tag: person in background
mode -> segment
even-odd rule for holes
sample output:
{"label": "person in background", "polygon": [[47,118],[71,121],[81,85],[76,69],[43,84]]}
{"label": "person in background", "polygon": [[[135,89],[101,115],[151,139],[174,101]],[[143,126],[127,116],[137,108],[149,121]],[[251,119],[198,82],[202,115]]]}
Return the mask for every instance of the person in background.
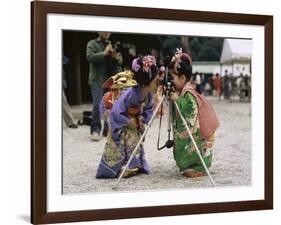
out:
{"label": "person in background", "polygon": [[214,86],[216,91],[216,95],[219,99],[220,101],[221,97],[221,77],[218,72],[217,74],[216,72],[214,80]]}
{"label": "person in background", "polygon": [[211,94],[211,84],[210,86],[209,82],[206,82],[204,89],[204,95],[206,96],[210,96]]}
{"label": "person in background", "polygon": [[211,87],[210,94],[211,96],[215,96],[215,87],[214,82],[215,78],[215,74],[213,74],[213,75],[209,77],[208,81]]}
{"label": "person in background", "polygon": [[194,83],[196,86],[196,90],[200,95],[201,93],[201,78],[200,74],[196,72],[195,74],[195,78]]}
{"label": "person in background", "polygon": [[[92,100],[93,107],[92,112],[92,117],[90,133],[93,141],[99,141],[101,137],[100,135],[101,131],[101,120],[99,110],[99,106],[105,91],[102,87],[102,85],[109,77],[117,72],[118,65],[122,65],[122,55],[114,49],[109,39],[111,34],[110,32],[98,32],[98,38],[89,41],[87,45],[86,54],[89,64],[89,76],[88,83],[91,88]],[[108,131],[108,123],[104,122],[103,136],[106,136]]]}
{"label": "person in background", "polygon": [[78,126],[75,122],[74,118],[71,112],[67,99],[65,95],[64,89],[67,88],[67,84],[66,80],[67,72],[66,66],[70,63],[70,60],[65,56],[63,56],[63,83],[62,98],[63,114],[63,118],[66,125],[70,128],[74,128],[74,129],[78,128]]}
{"label": "person in background", "polygon": [[230,93],[230,75],[229,77],[228,72],[226,69],[225,72],[223,79],[223,85],[224,99],[229,99]]}
{"label": "person in background", "polygon": [[245,79],[244,77],[246,89],[245,94],[246,97],[249,98],[250,92],[250,76],[247,74],[245,74]]}

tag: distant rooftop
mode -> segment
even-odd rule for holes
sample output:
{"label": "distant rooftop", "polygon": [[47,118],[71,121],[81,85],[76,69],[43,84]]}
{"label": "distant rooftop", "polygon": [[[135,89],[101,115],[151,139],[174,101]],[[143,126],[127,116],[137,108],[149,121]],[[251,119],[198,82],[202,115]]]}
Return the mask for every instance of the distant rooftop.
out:
{"label": "distant rooftop", "polygon": [[250,61],[252,56],[252,40],[244,39],[225,39],[223,45],[223,47],[220,62],[223,63],[228,63],[232,61]]}

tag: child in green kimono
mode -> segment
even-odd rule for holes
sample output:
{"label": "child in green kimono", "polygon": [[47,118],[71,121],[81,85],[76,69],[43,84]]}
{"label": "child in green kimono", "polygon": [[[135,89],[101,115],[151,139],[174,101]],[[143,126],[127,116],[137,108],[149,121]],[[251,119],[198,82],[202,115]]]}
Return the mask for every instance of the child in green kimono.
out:
{"label": "child in green kimono", "polygon": [[[198,103],[196,99],[196,92],[190,82],[190,80],[192,73],[192,61],[190,56],[186,53],[182,53],[180,48],[177,52],[170,63],[170,67],[172,70],[173,83],[177,91],[171,93],[171,99],[177,103],[182,114],[186,121],[205,163],[208,168],[211,166],[213,153],[214,132],[207,137],[203,137],[200,127]],[[173,109],[173,129],[175,145],[174,148],[174,158],[179,169],[182,175],[189,177],[199,177],[205,175],[205,171],[194,146],[182,121],[175,109]]]}

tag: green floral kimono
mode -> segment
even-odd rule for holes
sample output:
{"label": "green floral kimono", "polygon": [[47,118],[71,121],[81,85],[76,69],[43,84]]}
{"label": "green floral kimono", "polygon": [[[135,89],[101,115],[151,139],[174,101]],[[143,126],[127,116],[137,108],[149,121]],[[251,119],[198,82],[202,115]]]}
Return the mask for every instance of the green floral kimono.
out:
{"label": "green floral kimono", "polygon": [[[182,173],[188,170],[192,170],[201,172],[205,172],[204,168],[202,164],[194,146],[182,121],[175,108],[173,110],[173,122],[175,146],[174,149],[174,158],[179,169]],[[177,99],[177,103],[181,112],[187,123],[187,124],[191,131],[194,139],[208,168],[211,166],[213,149],[214,137],[214,133],[207,138],[200,138],[200,129],[198,117],[198,108],[196,100],[194,96],[191,93],[187,92],[183,95],[185,96],[181,96]]]}

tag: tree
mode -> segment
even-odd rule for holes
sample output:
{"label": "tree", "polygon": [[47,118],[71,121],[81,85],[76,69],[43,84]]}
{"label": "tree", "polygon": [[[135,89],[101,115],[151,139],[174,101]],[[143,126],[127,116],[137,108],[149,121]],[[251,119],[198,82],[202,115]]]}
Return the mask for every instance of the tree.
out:
{"label": "tree", "polygon": [[223,38],[219,38],[215,37],[213,38],[207,37],[209,38],[203,37],[190,37],[189,40],[189,45],[190,53],[192,57],[193,61],[219,61],[222,49],[223,42]]}

